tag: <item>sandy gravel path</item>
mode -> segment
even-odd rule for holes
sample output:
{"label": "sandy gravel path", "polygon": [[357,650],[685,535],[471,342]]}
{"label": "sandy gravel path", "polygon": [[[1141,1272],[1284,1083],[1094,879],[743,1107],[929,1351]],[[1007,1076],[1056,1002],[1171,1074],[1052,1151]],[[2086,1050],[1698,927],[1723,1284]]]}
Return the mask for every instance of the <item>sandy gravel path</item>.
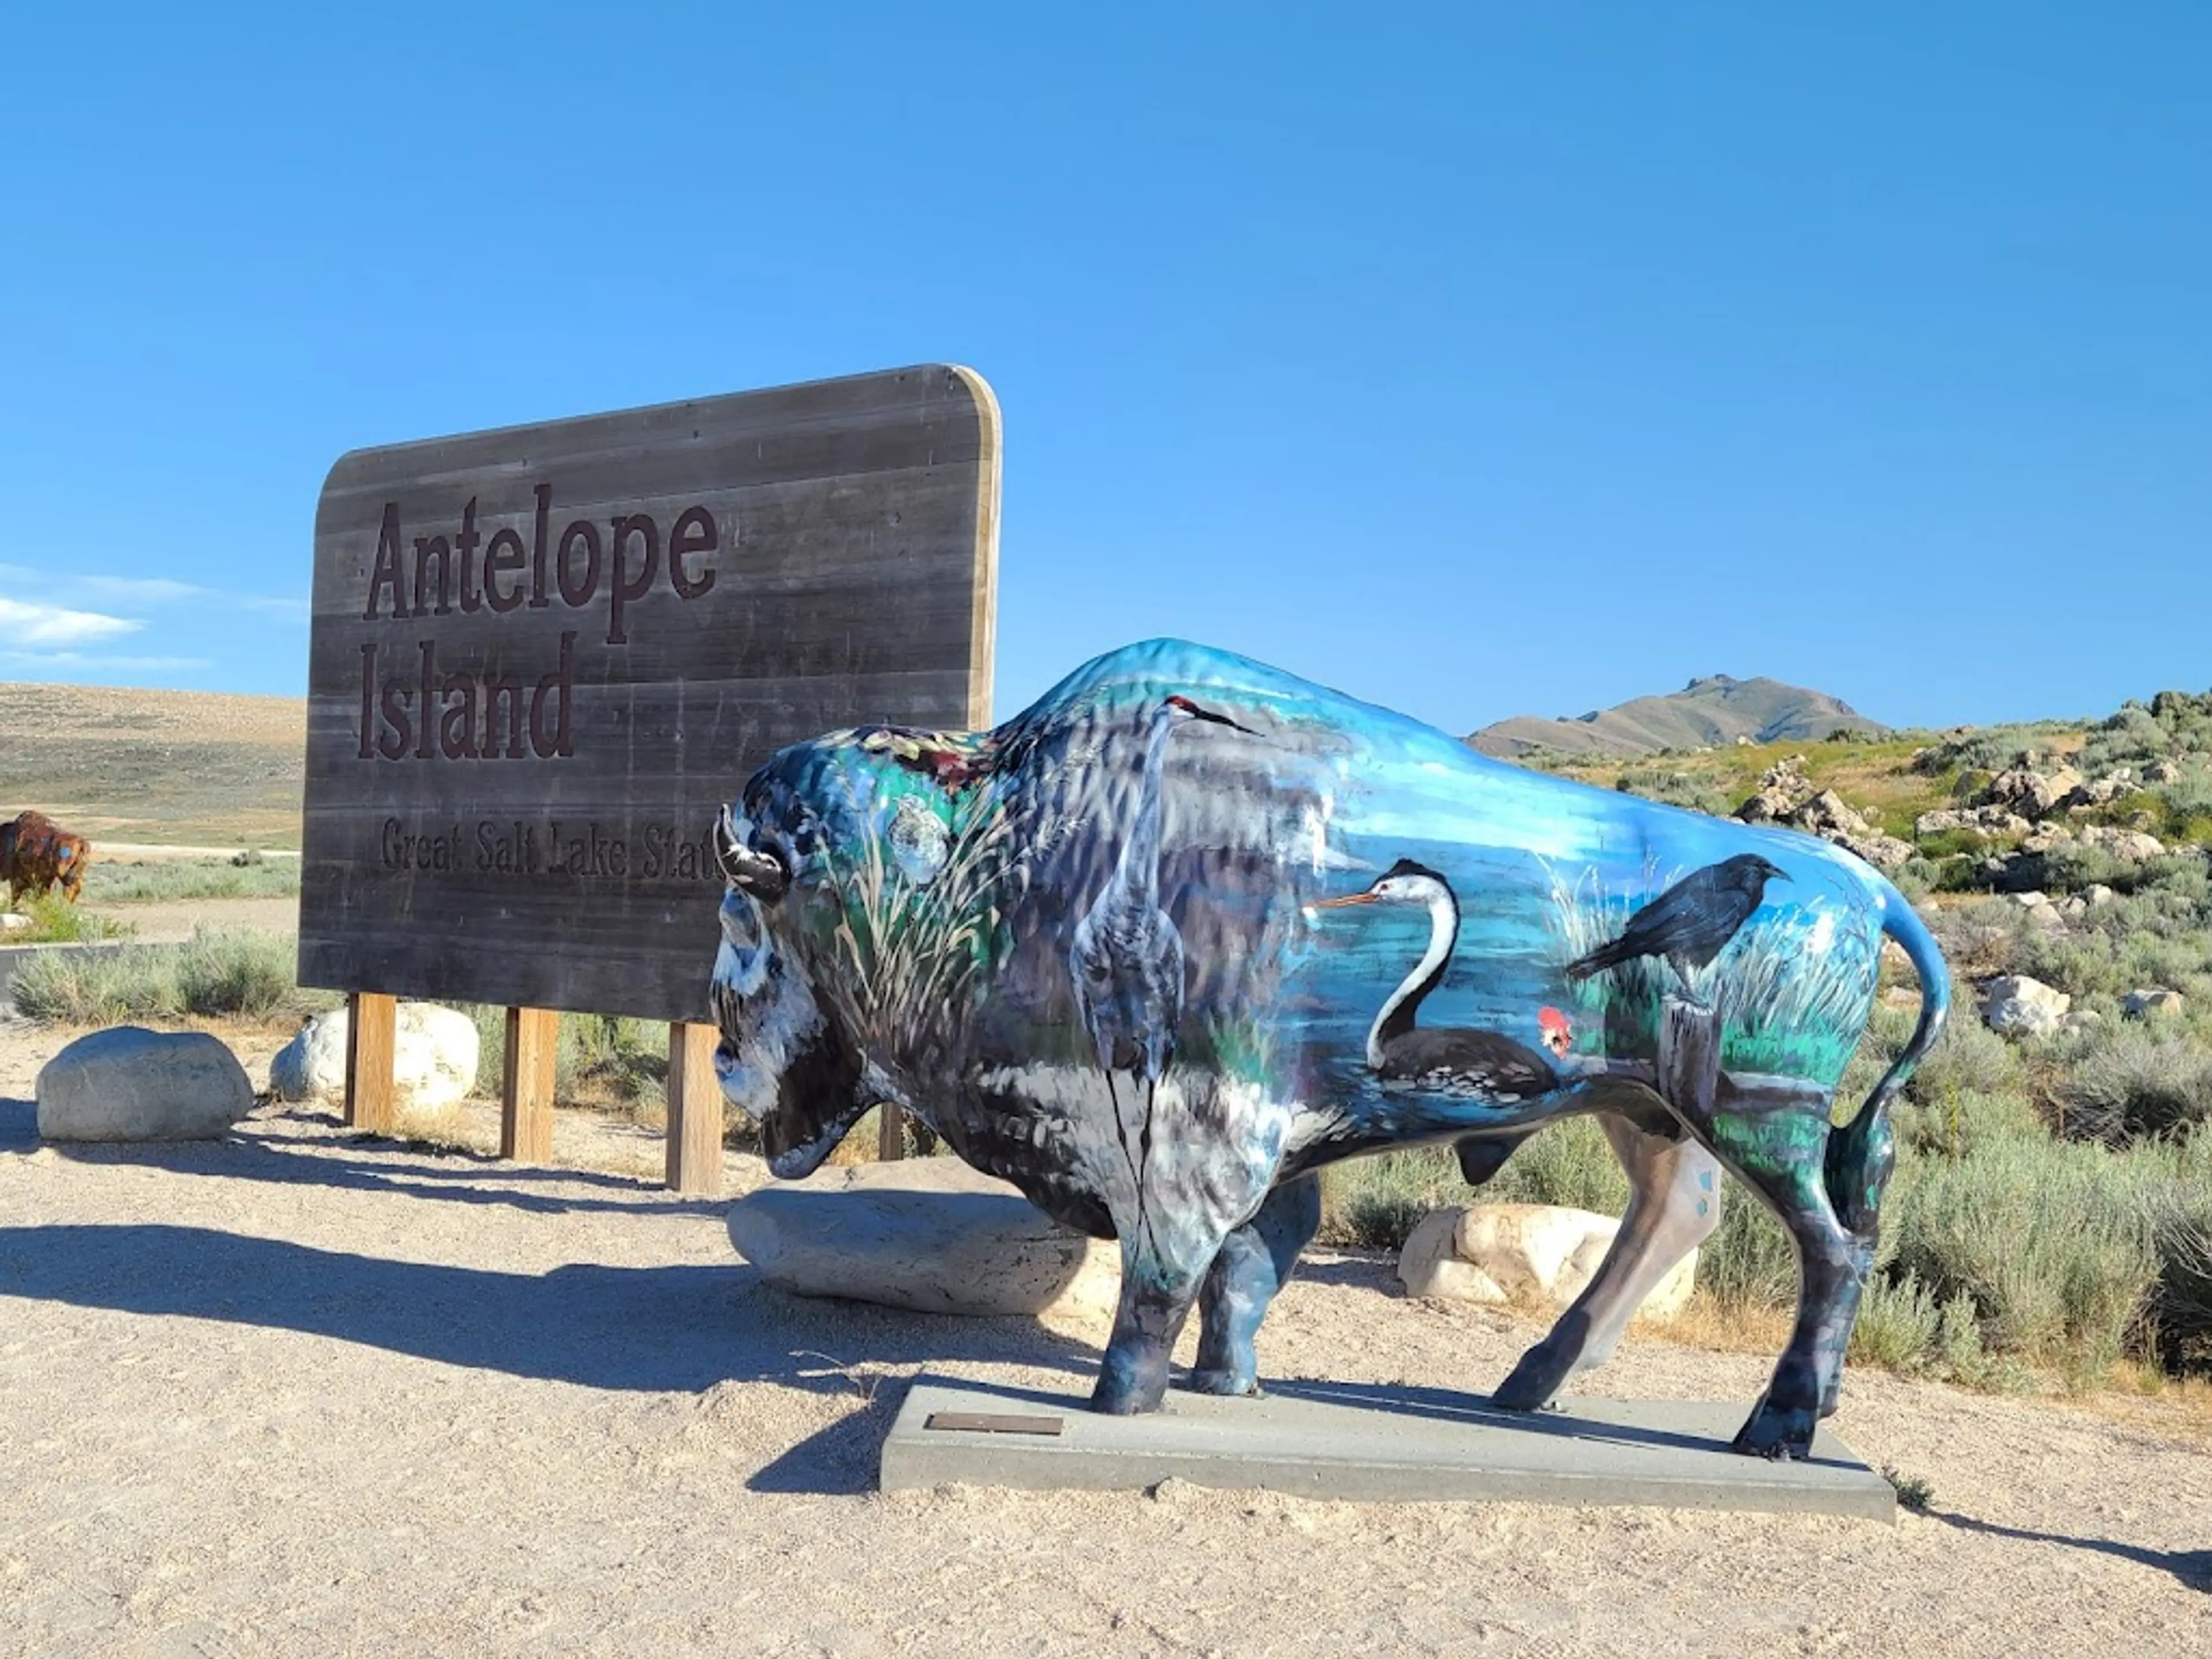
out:
{"label": "sandy gravel path", "polygon": [[[520,1167],[359,1140],[324,1120],[264,1110],[223,1144],[70,1152],[39,1145],[27,1094],[33,1044],[18,1026],[0,1044],[0,1653],[32,1655],[1467,1654],[2203,1655],[2212,1651],[2212,1458],[2196,1420],[2148,1405],[2135,1418],[1855,1372],[1838,1428],[1867,1456],[1930,1481],[1936,1510],[1898,1524],[1506,1504],[1346,1505],[1167,1486],[1153,1496],[872,1492],[876,1451],[907,1377],[925,1368],[1076,1394],[1087,1387],[1101,1332],[1021,1321],[952,1321],[793,1299],[766,1287],[730,1250],[718,1202],[673,1196],[627,1174]],[[1468,1389],[1495,1382],[1535,1328],[1508,1315],[1406,1302],[1378,1261],[1325,1253],[1283,1298],[1262,1341],[1267,1372],[1407,1389]],[[1752,1397],[1767,1360],[1638,1339],[1606,1376],[1618,1394]],[[762,1177],[736,1159],[732,1191]]]}

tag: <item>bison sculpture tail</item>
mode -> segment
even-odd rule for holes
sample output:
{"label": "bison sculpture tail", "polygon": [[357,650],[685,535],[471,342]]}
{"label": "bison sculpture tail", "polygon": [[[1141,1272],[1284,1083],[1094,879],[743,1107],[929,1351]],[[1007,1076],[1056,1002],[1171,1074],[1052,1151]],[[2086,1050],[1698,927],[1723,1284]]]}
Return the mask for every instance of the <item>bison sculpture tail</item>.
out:
{"label": "bison sculpture tail", "polygon": [[1949,993],[1948,969],[1937,945],[1911,904],[1893,888],[1886,895],[1882,933],[1904,948],[1917,975],[1923,994],[1919,1018],[1908,1043],[1878,1082],[1855,1116],[1830,1136],[1824,1161],[1824,1183],[1838,1220],[1854,1235],[1870,1235],[1875,1227],[1880,1199],[1894,1161],[1894,1138],[1888,1123],[1888,1107],[1940,1036],[1948,1015]]}

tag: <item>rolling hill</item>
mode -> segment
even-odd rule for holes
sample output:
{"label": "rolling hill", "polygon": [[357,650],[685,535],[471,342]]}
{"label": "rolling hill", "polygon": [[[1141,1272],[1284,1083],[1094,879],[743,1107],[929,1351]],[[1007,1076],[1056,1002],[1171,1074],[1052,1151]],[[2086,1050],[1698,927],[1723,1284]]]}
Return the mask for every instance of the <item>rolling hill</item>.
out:
{"label": "rolling hill", "polygon": [[1637,757],[1664,749],[1691,749],[1730,744],[1819,741],[1840,730],[1881,737],[1890,730],[1831,696],[1763,678],[1740,680],[1723,674],[1693,679],[1680,692],[1644,697],[1574,718],[1515,716],[1473,732],[1467,740],[1481,752],[1510,760],[1539,749],[1570,755]]}
{"label": "rolling hill", "polygon": [[0,682],[0,817],[34,806],[94,840],[294,848],[300,845],[306,707],[304,699]]}

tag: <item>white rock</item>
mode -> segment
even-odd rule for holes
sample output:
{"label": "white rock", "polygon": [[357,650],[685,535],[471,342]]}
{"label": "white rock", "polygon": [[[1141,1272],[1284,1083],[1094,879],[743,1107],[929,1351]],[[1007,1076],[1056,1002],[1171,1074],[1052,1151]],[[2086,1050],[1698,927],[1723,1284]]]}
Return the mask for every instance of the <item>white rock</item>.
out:
{"label": "white rock", "polygon": [[2123,1013],[2131,1018],[2176,1016],[2183,1011],[2185,998],[2179,992],[2162,988],[2146,988],[2130,991],[2123,1000]]}
{"label": "white rock", "polygon": [[2142,830],[2110,826],[2088,826],[2079,832],[2078,839],[2085,844],[2100,848],[2124,860],[2140,862],[2157,858],[2165,854],[2165,847],[2156,837]]}
{"label": "white rock", "polygon": [[[1398,1274],[1410,1295],[1490,1304],[1533,1302],[1564,1309],[1586,1287],[1610,1247],[1620,1223],[1612,1218],[1578,1209],[1537,1205],[1492,1204],[1449,1207],[1432,1212],[1416,1226],[1401,1252]],[[1672,1319],[1686,1305],[1694,1286],[1697,1253],[1693,1250],[1646,1297],[1638,1317],[1654,1320]]]}
{"label": "white rock", "polygon": [[202,1032],[165,1033],[125,1025],[94,1032],[67,1045],[40,1070],[35,1085],[38,1129],[43,1139],[64,1141],[129,1141],[218,1138],[251,1109],[253,1092],[241,1064],[219,1039]]}
{"label": "white rock", "polygon": [[2071,1006],[2071,996],[2032,978],[2020,975],[2005,975],[1990,981],[1984,994],[1982,1015],[1990,1028],[2002,1034],[2042,1036],[2055,1030]]}
{"label": "white rock", "polygon": [[[400,1108],[434,1111],[459,1103],[475,1088],[481,1043],[474,1021],[459,1011],[429,1003],[401,1002],[397,1008],[394,1052],[394,1100]],[[348,1011],[339,1007],[308,1020],[270,1063],[270,1087],[277,1099],[330,1104],[343,1098],[349,1029]]]}
{"label": "white rock", "polygon": [[1119,1297],[1119,1246],[1073,1232],[1047,1218],[1013,1188],[949,1158],[926,1158],[828,1168],[803,1181],[763,1187],[733,1203],[726,1220],[732,1244],[770,1283],[801,1295],[842,1297],[918,1311],[983,1316],[1035,1315],[1051,1310],[1111,1316]]}
{"label": "white rock", "polygon": [[0,914],[0,932],[14,932],[27,929],[33,926],[33,918],[26,915],[10,911]]}
{"label": "white rock", "polygon": [[2114,902],[2118,896],[2115,890],[2105,884],[2094,884],[2085,889],[2082,896],[2091,907],[2103,907]]}

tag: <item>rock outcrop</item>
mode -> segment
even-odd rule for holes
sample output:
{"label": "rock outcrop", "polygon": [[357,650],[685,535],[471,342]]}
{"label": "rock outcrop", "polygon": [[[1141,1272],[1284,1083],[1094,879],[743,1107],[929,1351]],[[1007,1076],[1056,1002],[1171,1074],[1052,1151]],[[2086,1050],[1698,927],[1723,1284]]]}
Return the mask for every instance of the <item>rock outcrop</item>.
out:
{"label": "rock outcrop", "polygon": [[2069,994],[2025,975],[2003,975],[1990,981],[1984,989],[1981,1012],[1986,1025],[2002,1035],[2042,1036],[2058,1030],[2073,1001]]}
{"label": "rock outcrop", "polygon": [[1803,756],[1789,756],[1762,775],[1756,792],[1739,806],[1735,816],[1745,823],[1776,824],[1811,833],[1841,846],[1882,870],[1895,870],[1913,856],[1915,848],[1909,842],[1888,835],[1842,800],[1832,790],[1818,790],[1806,773]]}

